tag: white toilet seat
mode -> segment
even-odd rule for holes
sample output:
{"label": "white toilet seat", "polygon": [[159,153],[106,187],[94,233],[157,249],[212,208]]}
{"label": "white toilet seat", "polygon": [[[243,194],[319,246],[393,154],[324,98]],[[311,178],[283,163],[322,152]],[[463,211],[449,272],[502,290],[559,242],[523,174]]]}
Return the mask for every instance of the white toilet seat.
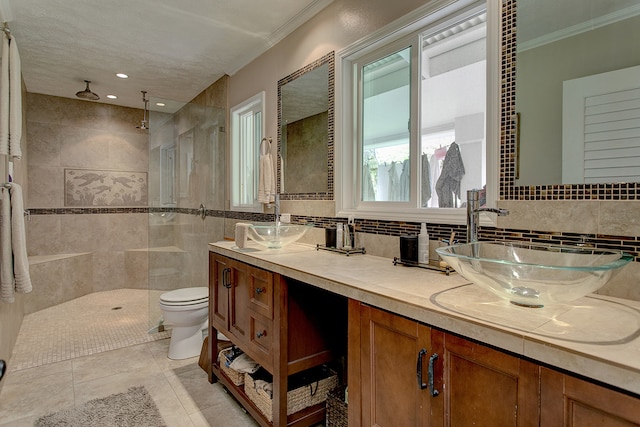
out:
{"label": "white toilet seat", "polygon": [[184,288],[175,290],[165,293],[160,296],[160,304],[166,306],[192,306],[204,303],[208,303],[208,287],[193,287],[191,288]]}

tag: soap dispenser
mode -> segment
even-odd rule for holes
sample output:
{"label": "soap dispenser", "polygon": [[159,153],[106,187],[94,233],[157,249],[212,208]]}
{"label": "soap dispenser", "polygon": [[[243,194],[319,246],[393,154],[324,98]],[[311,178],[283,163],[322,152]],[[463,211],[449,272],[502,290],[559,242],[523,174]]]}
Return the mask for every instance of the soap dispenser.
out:
{"label": "soap dispenser", "polygon": [[421,223],[421,230],[418,236],[418,263],[429,264],[429,237],[426,226],[426,223]]}

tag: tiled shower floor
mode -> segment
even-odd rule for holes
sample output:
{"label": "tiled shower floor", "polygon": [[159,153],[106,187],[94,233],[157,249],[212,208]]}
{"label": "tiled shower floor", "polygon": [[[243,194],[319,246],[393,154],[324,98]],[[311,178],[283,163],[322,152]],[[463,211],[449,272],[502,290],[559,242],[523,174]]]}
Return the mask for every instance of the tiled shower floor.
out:
{"label": "tiled shower floor", "polygon": [[[149,290],[120,289],[116,290],[93,293],[25,316],[11,359],[10,371],[16,371],[103,352],[170,337],[170,331],[149,334]],[[156,316],[153,306],[152,317]]]}

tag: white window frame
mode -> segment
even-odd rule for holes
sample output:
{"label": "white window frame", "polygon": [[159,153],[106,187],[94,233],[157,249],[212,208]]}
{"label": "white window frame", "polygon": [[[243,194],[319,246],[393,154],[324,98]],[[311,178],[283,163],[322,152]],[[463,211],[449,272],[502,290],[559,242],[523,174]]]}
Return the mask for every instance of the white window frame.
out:
{"label": "white window frame", "polygon": [[[436,0],[393,22],[353,45],[337,52],[336,71],[336,133],[335,150],[336,216],[375,219],[454,224],[466,224],[466,208],[416,208],[406,205],[378,203],[375,206],[359,203],[360,174],[359,169],[354,167],[358,154],[358,130],[352,106],[358,101],[352,86],[358,80],[353,65],[355,61],[374,51],[393,44],[424,27],[429,23],[446,18],[456,11],[475,6],[480,2],[473,0]],[[486,109],[487,195],[487,206],[494,207],[498,196],[498,181],[500,122],[500,79],[501,75],[500,48],[501,0],[486,0],[487,18],[487,105]],[[495,225],[495,217],[491,218],[483,215],[480,223],[484,225]],[[417,128],[418,124],[416,119],[411,125]]]}
{"label": "white window frame", "polygon": [[[265,133],[265,92],[262,91],[230,109],[231,139],[230,161],[231,167],[230,209],[235,211],[256,212],[262,212],[262,204],[257,201],[259,172],[259,150],[260,142]],[[261,120],[258,128],[254,126],[253,133],[259,130],[259,136],[251,141],[243,137],[242,122],[242,117],[248,114],[254,115],[261,112]],[[253,179],[249,186],[244,184],[246,177],[242,175],[246,169],[253,171]],[[241,203],[241,191],[247,191],[252,194],[245,194],[245,199],[251,199],[252,203]],[[246,143],[251,143],[252,147],[246,147]]]}

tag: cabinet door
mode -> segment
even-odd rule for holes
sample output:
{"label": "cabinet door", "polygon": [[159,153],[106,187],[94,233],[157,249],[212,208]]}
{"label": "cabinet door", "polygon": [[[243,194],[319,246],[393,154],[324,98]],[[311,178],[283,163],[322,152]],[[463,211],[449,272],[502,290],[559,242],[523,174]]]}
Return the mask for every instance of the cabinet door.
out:
{"label": "cabinet door", "polygon": [[539,415],[538,406],[538,388],[539,366],[511,355],[465,339],[438,331],[433,331],[432,338],[438,348],[443,346],[442,360],[444,397],[444,425],[453,427],[482,425],[507,427],[512,426],[538,426]]}
{"label": "cabinet door", "polygon": [[[417,376],[418,358],[423,349],[430,355],[430,328],[415,322],[385,311],[362,305],[360,321],[361,335],[360,363],[361,385],[361,416],[362,426],[394,427],[399,426],[429,426],[430,408],[430,398],[428,389],[423,389]],[[426,366],[428,355],[424,354],[421,369]],[[427,382],[425,369],[423,382]]]}
{"label": "cabinet door", "polygon": [[640,425],[640,403],[637,398],[546,368],[542,368],[541,375],[541,425],[573,427],[612,427],[635,426]]}
{"label": "cabinet door", "polygon": [[215,328],[223,332],[228,331],[229,327],[228,317],[229,311],[229,295],[227,287],[231,279],[231,267],[228,259],[214,254],[210,252],[209,260],[210,274],[209,272],[210,288],[210,297],[209,299],[211,320]]}
{"label": "cabinet door", "polygon": [[249,328],[250,324],[249,307],[249,291],[250,275],[248,272],[249,266],[229,259],[231,270],[231,284],[228,290],[229,292],[229,330],[237,339],[236,344],[240,345],[249,342]]}

